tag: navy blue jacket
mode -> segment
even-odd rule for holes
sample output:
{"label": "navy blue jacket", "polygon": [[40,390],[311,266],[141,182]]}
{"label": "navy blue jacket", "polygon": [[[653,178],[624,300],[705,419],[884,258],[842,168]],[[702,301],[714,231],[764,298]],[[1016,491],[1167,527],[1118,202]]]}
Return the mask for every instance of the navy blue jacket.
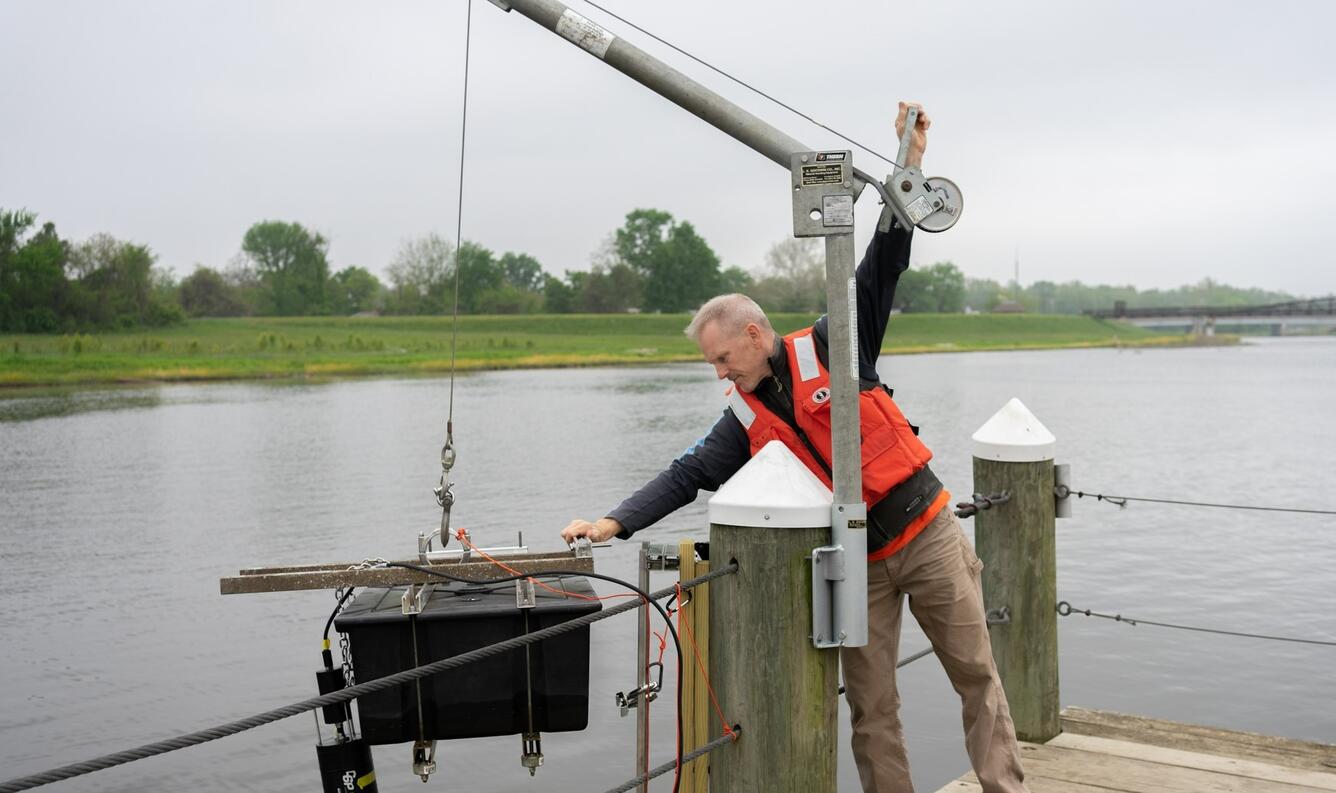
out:
{"label": "navy blue jacket", "polygon": [[[699,490],[716,490],[750,459],[750,446],[746,430],[727,407],[711,429],[665,469],[607,515],[624,527],[617,536],[624,539],[695,500]],[[912,234],[893,221],[886,232],[877,230],[856,270],[860,388],[880,387],[876,367],[899,277],[908,267]],[[792,418],[792,406],[786,395],[791,393],[787,357],[778,341],[770,362],[775,376],[762,381],[753,393],[777,414]],[[825,366],[828,354],[827,316],[820,317],[813,326],[817,352]]]}

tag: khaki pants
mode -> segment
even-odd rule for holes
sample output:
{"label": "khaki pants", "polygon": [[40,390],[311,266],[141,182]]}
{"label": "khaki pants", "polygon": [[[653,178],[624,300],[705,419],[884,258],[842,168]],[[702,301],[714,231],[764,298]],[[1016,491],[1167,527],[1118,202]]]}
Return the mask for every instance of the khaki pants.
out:
{"label": "khaki pants", "polygon": [[951,509],[947,506],[903,549],[887,559],[868,563],[869,643],[866,647],[842,649],[841,659],[853,726],[853,750],[864,793],[913,793],[901,721],[895,675],[904,593],[909,595],[909,608],[927,636],[961,700],[966,749],[974,771],[985,793],[1020,793],[1026,790],[1014,728],[993,660],[980,589],[981,562],[974,553]]}

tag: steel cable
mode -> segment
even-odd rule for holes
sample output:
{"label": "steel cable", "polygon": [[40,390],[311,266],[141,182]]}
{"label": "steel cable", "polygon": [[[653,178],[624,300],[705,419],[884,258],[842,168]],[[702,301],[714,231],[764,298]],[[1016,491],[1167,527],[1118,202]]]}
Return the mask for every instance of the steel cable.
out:
{"label": "steel cable", "polygon": [[[895,668],[900,669],[934,652],[934,648],[930,646],[898,661]],[[837,695],[842,695],[846,694],[846,687],[842,685],[837,690]]]}
{"label": "steel cable", "polygon": [[[682,757],[681,762],[682,767],[702,756],[729,743],[735,742],[742,729],[741,725],[736,724],[731,728],[733,733],[721,736],[701,746]],[[607,791],[607,793],[624,793],[650,780],[674,770],[679,765],[675,760],[663,764],[641,775],[627,781],[618,786]]]}
{"label": "steel cable", "polygon": [[1198,627],[1125,617],[1120,614],[1109,614],[1076,608],[1066,601],[1062,601],[1057,604],[1057,612],[1061,617],[1076,614],[1107,619],[1135,626],[1141,624],[1197,632],[1266,640],[1336,647],[1336,641],[1277,636],[1210,628]]}
{"label": "steel cable", "polygon": [[[682,48],[664,39],[592,0],[585,0],[586,4],[616,19],[641,33],[733,82],[747,89],[855,146],[898,168],[905,167],[897,161],[819,121],[791,105],[710,63]],[[867,179],[870,183],[879,184],[874,179]]]}
{"label": "steel cable", "polygon": [[[15,793],[135,761],[212,741],[306,712],[337,704],[463,666],[585,627],[593,623],[640,607],[641,601],[636,599],[528,634],[343,689],[213,727],[0,783],[0,793]],[[688,588],[737,572],[739,566],[731,564],[720,569],[650,594],[651,599],[656,601],[673,595],[679,587]]]}
{"label": "steel cable", "polygon": [[1123,508],[1127,502],[1141,502],[1214,508],[1272,512],[1326,515],[1336,515],[1336,510],[1322,509],[1231,504],[1143,497],[1118,496],[1098,493],[1089,493],[1059,486],[1054,492],[1060,498],[1075,496],[1079,498],[1091,497],[1098,501],[1107,502]]}

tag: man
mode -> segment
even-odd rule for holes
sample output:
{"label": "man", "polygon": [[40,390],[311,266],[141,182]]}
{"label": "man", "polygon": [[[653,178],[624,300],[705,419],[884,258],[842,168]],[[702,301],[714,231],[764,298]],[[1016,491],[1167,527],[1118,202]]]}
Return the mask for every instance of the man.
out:
{"label": "man", "polygon": [[[981,567],[949,506],[949,495],[927,465],[931,455],[880,382],[876,366],[898,278],[907,269],[912,230],[902,228],[886,208],[857,272],[860,403],[864,497],[868,504],[868,546],[869,645],[861,648],[841,648],[841,660],[852,716],[854,753],[864,792],[912,793],[895,679],[903,595],[934,648],[962,702],[967,754],[985,792],[1025,792],[1018,748],[1004,693],[993,663],[979,583]],[[763,311],[746,296],[734,294],[714,298],[701,307],[686,330],[721,379],[730,379],[729,406],[707,435],[603,519],[572,521],[561,533],[567,543],[583,536],[599,542],[615,536],[625,539],[694,499],[699,489],[716,490],[769,440],[780,439],[824,482],[830,485],[830,439],[827,317],[782,339],[776,335]],[[921,107],[905,165],[920,167],[930,121]],[[896,123],[897,137],[902,137],[909,105],[901,102]]]}

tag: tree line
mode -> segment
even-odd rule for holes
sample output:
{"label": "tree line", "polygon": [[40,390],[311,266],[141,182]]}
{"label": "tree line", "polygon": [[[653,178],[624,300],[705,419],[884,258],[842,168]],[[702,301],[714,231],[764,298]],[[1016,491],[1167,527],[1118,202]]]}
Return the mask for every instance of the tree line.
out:
{"label": "tree line", "polygon": [[[718,293],[740,291],[751,295],[767,312],[824,312],[824,247],[819,239],[786,239],[773,245],[756,271],[722,265],[719,257],[689,223],[658,209],[636,209],[609,235],[587,269],[552,275],[532,254],[494,251],[469,240],[457,246],[435,233],[404,241],[386,269],[385,282],[363,266],[331,270],[328,239],[296,222],[266,220],[253,224],[242,237],[239,253],[222,269],[199,266],[178,281],[147,246],[99,234],[79,243],[61,238],[50,221],[38,227],[32,212],[0,210],[0,331],[36,333],[165,325],[193,317],[343,315],[366,313],[416,315],[469,314],[659,312],[687,312]],[[901,311],[946,313],[1008,309],[1044,313],[1078,313],[1124,300],[1131,306],[1236,305],[1293,300],[1287,293],[1229,287],[1208,279],[1176,289],[1139,291],[1134,287],[1039,281],[1024,287],[968,277],[950,261],[909,268],[900,278],[893,307]]]}

